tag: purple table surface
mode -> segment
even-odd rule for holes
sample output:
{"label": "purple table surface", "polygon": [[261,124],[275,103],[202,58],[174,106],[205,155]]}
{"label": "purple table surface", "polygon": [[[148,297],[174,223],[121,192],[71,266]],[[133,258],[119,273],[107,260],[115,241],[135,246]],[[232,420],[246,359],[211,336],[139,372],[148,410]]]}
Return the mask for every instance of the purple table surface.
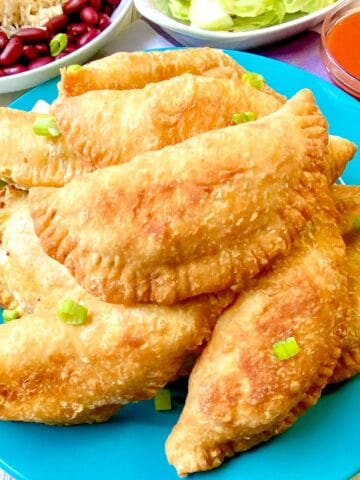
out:
{"label": "purple table surface", "polygon": [[329,76],[321,60],[320,54],[321,36],[317,32],[311,31],[306,31],[294,37],[268,46],[253,50],[254,53],[268,57],[294,65],[304,69],[328,81],[331,81]]}

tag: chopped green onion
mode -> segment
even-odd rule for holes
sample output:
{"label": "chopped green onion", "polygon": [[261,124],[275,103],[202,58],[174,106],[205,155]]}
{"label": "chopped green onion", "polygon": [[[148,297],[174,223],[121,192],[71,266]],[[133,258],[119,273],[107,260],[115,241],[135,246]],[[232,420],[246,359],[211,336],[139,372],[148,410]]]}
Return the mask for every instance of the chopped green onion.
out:
{"label": "chopped green onion", "polygon": [[0,190],[2,190],[7,184],[8,183],[2,180],[0,180]]}
{"label": "chopped green onion", "polygon": [[83,67],[79,64],[75,64],[68,66],[66,71],[69,73],[72,73],[80,70]]}
{"label": "chopped green onion", "polygon": [[256,120],[256,116],[255,112],[250,111],[248,112],[239,112],[235,113],[232,117],[232,122],[235,124],[237,124],[249,122],[255,120]]}
{"label": "chopped green onion", "polygon": [[242,80],[246,82],[255,88],[259,90],[263,89],[264,83],[264,79],[260,74],[249,72],[247,72],[242,75]]}
{"label": "chopped green onion", "polygon": [[72,325],[81,325],[86,321],[88,312],[87,308],[71,300],[65,300],[59,305],[58,312],[59,317],[64,323]]}
{"label": "chopped green onion", "polygon": [[55,117],[48,115],[43,115],[36,117],[36,118],[33,124],[33,130],[36,135],[43,136],[47,136],[56,137],[60,135],[60,131],[57,125]]}
{"label": "chopped green onion", "polygon": [[5,310],[7,309],[3,310],[2,317],[4,323],[7,323],[18,318],[18,312],[15,310]]}
{"label": "chopped green onion", "polygon": [[355,215],[357,216],[354,216],[353,220],[352,225],[353,230],[360,230],[360,215]]}
{"label": "chopped green onion", "polygon": [[171,395],[170,390],[166,389],[161,389],[159,390],[158,390],[155,396],[154,401],[155,410],[160,411],[172,410],[171,409]]}
{"label": "chopped green onion", "polygon": [[300,352],[300,349],[295,338],[290,336],[289,338],[277,342],[273,344],[272,348],[274,354],[278,360],[285,360],[290,358],[296,355]]}
{"label": "chopped green onion", "polygon": [[54,36],[51,40],[49,45],[50,47],[50,55],[54,57],[60,54],[67,46],[68,42],[68,38],[66,34],[62,33],[58,33],[58,34]]}

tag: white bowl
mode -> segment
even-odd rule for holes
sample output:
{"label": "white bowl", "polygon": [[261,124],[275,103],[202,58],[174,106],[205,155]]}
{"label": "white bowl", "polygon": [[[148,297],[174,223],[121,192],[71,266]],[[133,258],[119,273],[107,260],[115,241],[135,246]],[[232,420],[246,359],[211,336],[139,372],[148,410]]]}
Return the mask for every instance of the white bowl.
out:
{"label": "white bowl", "polygon": [[87,44],[67,56],[39,68],[18,74],[0,78],[0,94],[12,92],[30,88],[54,77],[59,74],[59,69],[67,65],[84,63],[103,47],[117,36],[124,28],[130,24],[132,13],[132,0],[121,0],[121,3],[116,8],[111,17],[111,24],[95,38]]}
{"label": "white bowl", "polygon": [[174,19],[162,13],[155,5],[154,0],[134,0],[135,6],[140,14],[152,22],[158,25],[165,31],[184,46],[208,46],[227,49],[237,49],[246,50],[275,42],[297,34],[316,25],[321,22],[327,13],[337,6],[339,2],[333,4],[317,11],[303,16],[303,17],[280,24],[260,29],[243,32],[209,31],[189,26]]}

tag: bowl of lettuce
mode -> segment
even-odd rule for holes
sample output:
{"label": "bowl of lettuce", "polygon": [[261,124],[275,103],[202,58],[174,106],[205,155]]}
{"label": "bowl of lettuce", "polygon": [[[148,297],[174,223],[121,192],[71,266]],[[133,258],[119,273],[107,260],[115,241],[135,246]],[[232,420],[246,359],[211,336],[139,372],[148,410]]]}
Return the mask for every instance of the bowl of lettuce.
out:
{"label": "bowl of lettuce", "polygon": [[339,1],[335,0],[135,0],[135,5],[140,14],[152,22],[157,24],[178,41],[185,46],[210,46],[222,48],[232,48],[249,49],[284,39],[312,27],[322,21],[324,17]]}

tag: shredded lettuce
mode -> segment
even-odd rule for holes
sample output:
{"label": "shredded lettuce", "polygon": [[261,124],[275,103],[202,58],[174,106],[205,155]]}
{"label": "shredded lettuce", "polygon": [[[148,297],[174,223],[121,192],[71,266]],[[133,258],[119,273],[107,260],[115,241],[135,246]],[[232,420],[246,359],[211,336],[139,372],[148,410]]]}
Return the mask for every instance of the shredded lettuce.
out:
{"label": "shredded lettuce", "polygon": [[172,16],[173,16],[171,11],[170,8],[168,0],[154,0],[154,4],[156,8],[157,8],[164,14],[171,17]]}
{"label": "shredded lettuce", "polygon": [[154,0],[156,6],[165,14],[183,22],[202,29],[211,30],[247,31],[254,30],[285,22],[315,11],[325,7],[333,3],[338,0]]}
{"label": "shredded lettuce", "polygon": [[262,14],[255,17],[236,17],[234,20],[234,26],[233,31],[246,31],[258,29],[262,28],[265,26],[269,26],[281,23],[284,19],[284,12],[281,10],[278,11],[274,10]]}
{"label": "shredded lettuce", "polygon": [[283,0],[220,0],[221,3],[225,10],[235,17],[233,18],[234,24],[233,31],[243,31],[257,29],[267,26],[280,23],[283,21],[286,12]]}
{"label": "shredded lettuce", "polygon": [[184,21],[189,20],[189,12],[191,3],[190,0],[169,0],[168,5],[172,15],[175,18]]}
{"label": "shredded lettuce", "polygon": [[241,17],[257,17],[265,13],[279,10],[282,19],[285,14],[285,9],[284,5],[283,0],[220,0],[220,2],[223,7],[228,13]]}
{"label": "shredded lettuce", "polygon": [[[191,25],[200,28],[210,30],[227,30],[233,27],[233,20],[229,14],[222,6],[219,0],[191,0],[191,6],[189,14],[189,18],[191,22]],[[204,15],[204,11],[206,11],[206,15]]]}
{"label": "shredded lettuce", "polygon": [[334,0],[284,0],[284,4],[286,9],[286,13],[295,13],[297,12],[310,13],[325,7],[334,3]]}

